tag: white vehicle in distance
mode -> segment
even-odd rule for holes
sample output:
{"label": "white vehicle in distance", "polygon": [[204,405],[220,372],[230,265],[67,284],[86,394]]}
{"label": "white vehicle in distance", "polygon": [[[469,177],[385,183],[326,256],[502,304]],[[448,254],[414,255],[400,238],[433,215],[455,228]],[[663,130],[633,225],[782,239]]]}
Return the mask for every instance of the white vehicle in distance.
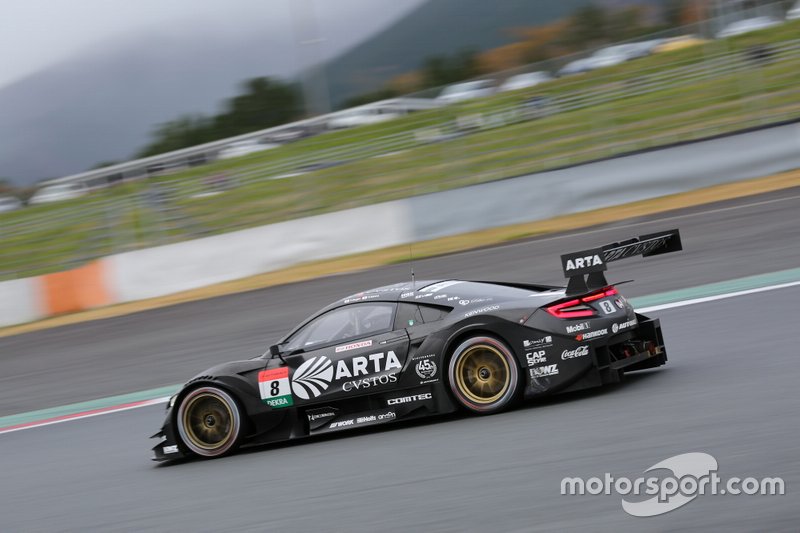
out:
{"label": "white vehicle in distance", "polygon": [[472,99],[489,96],[495,93],[494,81],[490,80],[476,80],[449,85],[440,93],[436,99],[438,103],[445,105]]}
{"label": "white vehicle in distance", "polygon": [[716,38],[725,38],[744,34],[780,25],[782,22],[774,18],[766,16],[761,16],[733,22],[716,34]]}
{"label": "white vehicle in distance", "polygon": [[635,57],[636,49],[635,45],[625,44],[607,47],[597,50],[589,59],[591,68],[595,69],[617,65],[625,62]]}
{"label": "white vehicle in distance", "polygon": [[257,140],[244,140],[231,143],[220,151],[217,156],[218,159],[228,159],[242,156],[278,147],[280,144],[268,143],[263,143]]}
{"label": "white vehicle in distance", "polygon": [[355,109],[338,113],[327,121],[327,127],[330,129],[341,129],[380,123],[400,117],[402,114],[398,110],[375,107]]}
{"label": "white vehicle in distance", "polygon": [[498,90],[501,92],[512,91],[535,86],[553,79],[548,72],[539,71],[541,72],[533,72],[518,74],[510,77],[501,84]]}
{"label": "white vehicle in distance", "polygon": [[72,199],[82,196],[87,192],[86,186],[81,183],[61,183],[46,186],[40,189],[29,199],[28,203],[32,205],[55,202]]}
{"label": "white vehicle in distance", "polygon": [[583,73],[593,70],[593,64],[591,58],[583,58],[572,61],[568,63],[558,71],[558,76],[565,76]]}
{"label": "white vehicle in distance", "polygon": [[9,212],[18,209],[23,205],[21,201],[15,197],[9,196],[0,197],[0,213]]}

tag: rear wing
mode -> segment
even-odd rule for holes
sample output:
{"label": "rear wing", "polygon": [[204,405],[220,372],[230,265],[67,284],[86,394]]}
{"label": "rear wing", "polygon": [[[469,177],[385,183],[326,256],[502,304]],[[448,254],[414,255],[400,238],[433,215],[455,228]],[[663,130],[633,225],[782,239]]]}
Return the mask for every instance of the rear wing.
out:
{"label": "rear wing", "polygon": [[607,244],[600,247],[567,254],[561,256],[562,266],[564,274],[569,280],[566,293],[570,295],[582,294],[608,286],[604,273],[607,269],[607,263],[639,255],[643,257],[649,257],[682,250],[682,245],[678,228],[641,236],[624,241]]}

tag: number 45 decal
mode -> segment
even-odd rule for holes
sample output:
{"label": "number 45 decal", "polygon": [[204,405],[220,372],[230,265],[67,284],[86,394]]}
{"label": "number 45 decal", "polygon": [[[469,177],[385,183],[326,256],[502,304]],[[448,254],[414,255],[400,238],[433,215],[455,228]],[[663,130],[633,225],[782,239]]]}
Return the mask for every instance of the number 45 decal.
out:
{"label": "number 45 decal", "polygon": [[289,380],[289,369],[285,367],[261,371],[258,376],[259,388],[261,398],[263,402],[274,408],[283,408],[293,406],[293,400]]}

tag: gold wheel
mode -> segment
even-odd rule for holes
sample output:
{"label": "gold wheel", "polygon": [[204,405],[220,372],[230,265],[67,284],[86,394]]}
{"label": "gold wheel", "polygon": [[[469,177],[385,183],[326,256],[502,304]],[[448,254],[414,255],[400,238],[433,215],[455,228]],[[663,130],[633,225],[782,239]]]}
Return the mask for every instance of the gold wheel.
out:
{"label": "gold wheel", "polygon": [[455,351],[450,364],[450,376],[451,388],[464,407],[477,412],[494,412],[508,404],[516,394],[518,375],[516,363],[506,347],[497,340],[486,337],[477,337],[462,343]]}
{"label": "gold wheel", "polygon": [[178,414],[178,427],[180,435],[185,445],[192,451],[202,456],[211,457],[222,455],[234,447],[239,437],[240,420],[239,411],[233,398],[224,391],[213,387],[203,387],[190,392],[182,402]]}

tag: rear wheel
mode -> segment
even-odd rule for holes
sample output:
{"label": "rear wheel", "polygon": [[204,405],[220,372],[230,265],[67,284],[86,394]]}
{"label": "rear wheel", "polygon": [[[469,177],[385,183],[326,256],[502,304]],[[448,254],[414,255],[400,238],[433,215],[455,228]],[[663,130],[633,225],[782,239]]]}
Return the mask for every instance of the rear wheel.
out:
{"label": "rear wheel", "polygon": [[242,423],[240,410],[237,403],[231,395],[218,387],[204,386],[193,390],[186,395],[181,402],[177,413],[177,425],[179,434],[184,445],[192,452],[203,457],[218,457],[234,451],[240,443],[242,431]]}
{"label": "rear wheel", "polygon": [[495,338],[484,336],[476,336],[463,341],[454,351],[449,363],[448,374],[451,391],[461,405],[472,412],[486,414],[498,412],[512,404],[518,394],[519,384],[519,370],[517,362],[505,344]]}

